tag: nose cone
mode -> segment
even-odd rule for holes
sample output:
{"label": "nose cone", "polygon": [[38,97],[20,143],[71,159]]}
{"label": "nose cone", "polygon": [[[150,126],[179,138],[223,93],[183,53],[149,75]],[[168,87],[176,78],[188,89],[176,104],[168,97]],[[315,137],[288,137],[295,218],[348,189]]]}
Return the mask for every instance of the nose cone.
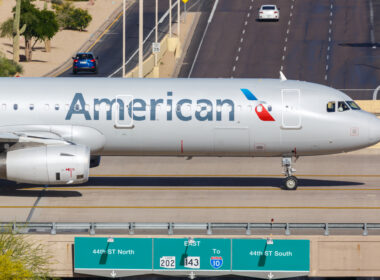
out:
{"label": "nose cone", "polygon": [[371,117],[369,121],[369,140],[370,144],[375,144],[379,142],[380,140],[380,119],[379,119],[376,117]]}

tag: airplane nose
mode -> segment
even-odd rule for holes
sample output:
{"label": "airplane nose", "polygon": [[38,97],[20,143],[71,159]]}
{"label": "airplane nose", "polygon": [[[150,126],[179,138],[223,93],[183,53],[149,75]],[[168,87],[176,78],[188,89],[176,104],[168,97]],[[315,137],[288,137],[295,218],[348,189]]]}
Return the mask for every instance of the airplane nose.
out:
{"label": "airplane nose", "polygon": [[380,119],[379,119],[376,117],[372,117],[369,122],[369,139],[370,143],[375,144],[379,142],[380,140]]}

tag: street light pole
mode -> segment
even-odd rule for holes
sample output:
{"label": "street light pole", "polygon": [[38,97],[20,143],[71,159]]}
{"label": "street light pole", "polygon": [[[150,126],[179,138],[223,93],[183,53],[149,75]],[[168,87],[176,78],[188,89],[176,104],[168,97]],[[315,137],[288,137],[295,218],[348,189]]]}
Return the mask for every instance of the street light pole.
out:
{"label": "street light pole", "polygon": [[139,0],[139,78],[143,78],[143,0]]}
{"label": "street light pole", "polygon": [[[155,0],[155,42],[157,45],[158,41],[158,0]],[[155,65],[156,67],[158,62],[157,59],[157,53],[155,53]]]}
{"label": "street light pole", "polygon": [[126,14],[125,16],[126,10],[125,12],[126,6],[126,0],[123,0],[123,33],[122,40],[123,40],[122,47],[122,53],[123,51],[122,58],[122,78],[125,78],[125,47],[125,43],[126,37],[125,39],[126,33]]}
{"label": "street light pole", "polygon": [[180,0],[177,0],[177,35],[179,40],[180,37]]}
{"label": "street light pole", "polygon": [[169,0],[169,37],[172,37],[172,25],[171,27],[172,23],[172,0]]}

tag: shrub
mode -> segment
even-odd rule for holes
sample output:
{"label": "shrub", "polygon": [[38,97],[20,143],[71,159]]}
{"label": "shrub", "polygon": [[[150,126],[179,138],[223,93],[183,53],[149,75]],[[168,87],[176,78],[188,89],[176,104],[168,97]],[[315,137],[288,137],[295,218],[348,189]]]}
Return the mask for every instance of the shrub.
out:
{"label": "shrub", "polygon": [[56,10],[57,19],[60,27],[63,29],[70,29],[83,31],[88,25],[91,22],[92,18],[88,11],[78,8],[72,7],[74,6],[70,3],[65,3],[62,5],[54,5],[54,9]]}
{"label": "shrub", "polygon": [[22,73],[23,71],[22,66],[12,60],[10,60],[3,56],[0,56],[0,77],[11,77],[15,75],[17,74],[15,73]]}

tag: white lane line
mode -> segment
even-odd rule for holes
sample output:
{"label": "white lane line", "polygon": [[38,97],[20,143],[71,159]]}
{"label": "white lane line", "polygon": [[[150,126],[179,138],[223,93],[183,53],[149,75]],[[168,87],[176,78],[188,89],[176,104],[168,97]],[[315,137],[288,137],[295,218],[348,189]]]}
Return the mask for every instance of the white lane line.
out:
{"label": "white lane line", "polygon": [[249,10],[252,10],[252,5],[250,5]]}
{"label": "white lane line", "polygon": [[291,9],[295,8],[294,7],[294,5],[291,5]]}
{"label": "white lane line", "polygon": [[242,37],[240,40],[240,43],[242,43],[244,39]]}
{"label": "white lane line", "polygon": [[234,66],[232,70],[234,73],[236,69],[236,66]]}
{"label": "white lane line", "polygon": [[289,28],[288,28],[286,33],[289,34],[290,31]]}
{"label": "white lane line", "polygon": [[241,47],[239,47],[238,50],[239,53],[241,51]]}
{"label": "white lane line", "polygon": [[239,56],[236,56],[235,61],[238,61],[239,60]]}
{"label": "white lane line", "polygon": [[327,80],[328,76],[327,78],[327,73],[325,76],[325,80]]}
{"label": "white lane line", "polygon": [[326,66],[326,70],[328,70],[329,66],[327,64]]}
{"label": "white lane line", "polygon": [[328,40],[329,40],[330,43],[331,41],[331,37],[330,36]]}
{"label": "white lane line", "polygon": [[327,54],[326,59],[329,60],[330,56],[328,55]]}
{"label": "white lane line", "polygon": [[287,47],[285,45],[284,48],[284,52],[286,52]]}
{"label": "white lane line", "polygon": [[220,0],[216,0],[213,7],[212,11],[208,20],[208,22],[204,32],[200,43],[196,54],[194,58],[194,60],[188,76],[188,78],[190,78],[196,62],[202,45],[206,34],[209,26],[211,22],[217,6],[219,1]]}
{"label": "white lane line", "polygon": [[327,50],[330,51],[330,46],[329,47],[328,45]]}
{"label": "white lane line", "polygon": [[330,12],[330,17],[334,16],[333,15],[333,12]]}
{"label": "white lane line", "polygon": [[333,9],[333,5],[332,2],[330,7],[332,8],[330,9]]}
{"label": "white lane line", "polygon": [[286,43],[288,41],[288,37],[286,37],[285,40]]}
{"label": "white lane line", "polygon": [[280,70],[281,71],[283,71],[283,65],[281,65]]}
{"label": "white lane line", "polygon": [[282,58],[283,62],[285,60],[285,56],[283,54]]}
{"label": "white lane line", "polygon": [[375,32],[374,31],[374,19],[373,4],[373,0],[370,0],[369,4],[370,8],[370,34],[372,46],[373,49],[376,49]]}
{"label": "white lane line", "polygon": [[291,22],[291,21],[289,19],[288,24],[289,26]]}
{"label": "white lane line", "polygon": [[329,33],[333,32],[332,31],[330,27],[329,29]]}
{"label": "white lane line", "polygon": [[247,15],[248,19],[250,17],[250,13],[248,13]]}
{"label": "white lane line", "polygon": [[290,17],[292,17],[292,15],[294,14],[290,13]]}
{"label": "white lane line", "polygon": [[247,20],[246,22],[245,20],[245,27],[248,23]]}
{"label": "white lane line", "polygon": [[244,29],[243,28],[242,34],[245,34],[246,30]]}

